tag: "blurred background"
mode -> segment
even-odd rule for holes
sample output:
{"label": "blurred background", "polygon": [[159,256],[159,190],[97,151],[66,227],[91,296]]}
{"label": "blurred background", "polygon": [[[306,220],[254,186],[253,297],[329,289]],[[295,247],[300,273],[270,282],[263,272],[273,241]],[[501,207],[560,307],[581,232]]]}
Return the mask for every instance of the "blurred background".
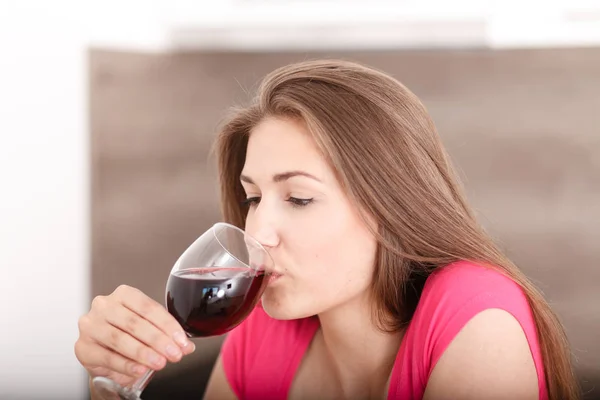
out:
{"label": "blurred background", "polygon": [[[286,63],[318,57],[337,57],[366,63],[390,72],[420,97],[431,112],[482,222],[531,279],[542,289],[568,329],[579,377],[587,399],[600,399],[600,101],[600,1],[485,1],[401,0],[397,1],[289,0],[142,0],[67,1],[0,0],[0,308],[0,399],[87,399],[87,377],[73,355],[79,316],[88,311],[92,296],[111,293],[119,284],[133,285],[163,304],[165,282],[174,261],[193,240],[219,218],[214,158],[209,153],[216,126],[230,106],[246,102],[263,74]],[[196,354],[158,373],[143,398],[199,399],[222,338],[198,340]]]}

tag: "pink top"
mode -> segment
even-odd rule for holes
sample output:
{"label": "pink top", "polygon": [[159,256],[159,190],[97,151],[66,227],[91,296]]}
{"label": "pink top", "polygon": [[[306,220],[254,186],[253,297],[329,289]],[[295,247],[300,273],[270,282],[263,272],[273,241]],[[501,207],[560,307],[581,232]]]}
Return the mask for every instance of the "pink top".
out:
{"label": "pink top", "polygon": [[[445,350],[464,325],[479,312],[493,308],[505,310],[518,320],[527,338],[537,372],[539,388],[539,399],[548,400],[544,374],[544,369],[535,326],[528,302],[520,287],[511,279],[492,269],[465,262],[456,262],[433,272],[426,281],[420,301],[402,341],[392,372],[387,399],[417,400],[422,398],[431,372]],[[245,321],[229,333],[222,347],[221,355],[225,373],[232,389],[240,400],[277,399],[286,399],[296,372],[307,349],[319,326],[318,317],[285,321],[271,319],[261,307],[257,307]]]}

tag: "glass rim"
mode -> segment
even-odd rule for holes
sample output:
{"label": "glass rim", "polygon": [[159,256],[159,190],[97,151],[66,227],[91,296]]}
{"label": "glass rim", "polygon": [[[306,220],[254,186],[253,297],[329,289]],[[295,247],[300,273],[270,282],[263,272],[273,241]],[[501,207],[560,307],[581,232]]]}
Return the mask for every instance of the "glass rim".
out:
{"label": "glass rim", "polygon": [[212,229],[214,238],[228,255],[248,268],[254,270],[258,270],[247,263],[241,260],[229,251],[225,245],[220,241],[215,231],[214,227],[222,226],[233,229],[241,233],[245,237],[250,238],[254,245],[264,252],[272,265],[274,263],[270,254],[259,241],[242,229],[232,224],[225,222],[218,222],[212,225]]}

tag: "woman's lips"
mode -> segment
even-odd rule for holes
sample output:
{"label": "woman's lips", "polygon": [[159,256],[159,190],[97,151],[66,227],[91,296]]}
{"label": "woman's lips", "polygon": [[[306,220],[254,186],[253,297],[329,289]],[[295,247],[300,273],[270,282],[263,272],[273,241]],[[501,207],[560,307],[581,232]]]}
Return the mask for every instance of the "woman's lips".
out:
{"label": "woman's lips", "polygon": [[269,276],[269,280],[268,283],[270,284],[280,279],[283,275],[282,275],[278,273],[274,272]]}

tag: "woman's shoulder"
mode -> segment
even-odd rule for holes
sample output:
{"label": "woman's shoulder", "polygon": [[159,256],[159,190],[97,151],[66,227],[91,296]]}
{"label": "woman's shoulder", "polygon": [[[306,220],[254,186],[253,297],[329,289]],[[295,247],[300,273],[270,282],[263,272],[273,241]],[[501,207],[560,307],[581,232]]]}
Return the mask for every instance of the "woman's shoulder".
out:
{"label": "woman's shoulder", "polygon": [[452,306],[453,304],[463,306],[465,301],[471,301],[480,296],[494,297],[500,299],[526,301],[525,295],[519,284],[498,268],[468,261],[458,261],[439,268],[430,275],[425,284],[421,297],[421,301],[430,301],[438,306]]}
{"label": "woman's shoulder", "polygon": [[433,369],[450,344],[470,321],[487,311],[504,311],[517,321],[524,333],[534,359],[542,392],[544,379],[542,360],[533,315],[526,295],[520,285],[498,268],[466,261],[459,261],[440,268],[432,273],[427,279],[418,304],[406,334],[401,352],[406,360],[418,360],[405,365],[404,385],[422,394]]}
{"label": "woman's shoulder", "polygon": [[[510,349],[516,348],[512,343],[521,342],[524,333],[526,344],[526,353],[532,355],[537,375],[540,397],[546,399],[544,369],[532,311],[525,293],[519,284],[498,268],[466,261],[459,261],[440,268],[432,273],[427,279],[418,304],[406,334],[401,352],[404,369],[402,384],[395,386],[399,391],[403,386],[415,398],[422,396],[435,367],[452,342],[463,332],[468,343],[463,346],[464,339],[459,347],[463,350],[471,345],[476,347],[487,341],[492,341],[497,348]],[[484,354],[476,351],[463,351],[461,357],[466,353],[469,362],[475,359],[474,355]],[[491,334],[509,335],[498,339]],[[472,329],[466,330],[468,324]]]}
{"label": "woman's shoulder", "polygon": [[467,261],[459,261],[440,268],[432,273],[426,282],[413,318],[412,324],[421,331],[425,330],[430,335],[438,335],[450,332],[456,333],[463,325],[480,312],[490,309],[501,309],[513,315],[528,332],[534,323],[530,306],[526,295],[520,285],[498,268]]}

